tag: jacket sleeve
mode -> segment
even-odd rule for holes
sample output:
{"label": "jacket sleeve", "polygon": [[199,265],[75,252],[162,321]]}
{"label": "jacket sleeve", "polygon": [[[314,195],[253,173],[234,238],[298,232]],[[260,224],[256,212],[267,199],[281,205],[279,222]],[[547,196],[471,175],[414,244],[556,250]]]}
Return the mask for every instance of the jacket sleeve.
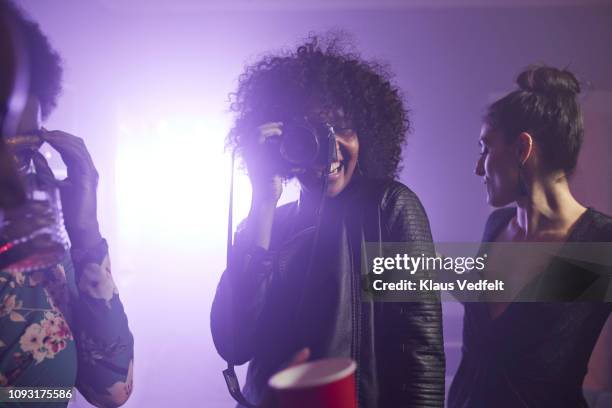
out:
{"label": "jacket sleeve", "polygon": [[78,353],[78,366],[76,386],[89,402],[98,407],[118,407],[126,402],[132,391],[134,347],[133,337],[128,326],[128,321],[112,277],[107,243],[103,240],[98,246],[82,257],[73,256],[73,260],[78,291],[78,300],[72,305],[77,323],[74,332]]}
{"label": "jacket sleeve", "polygon": [[[423,408],[444,406],[445,385],[445,361],[442,326],[442,314],[439,294],[435,294],[430,298],[416,302],[382,302],[379,306],[383,311],[382,326],[380,330],[384,347],[381,354],[380,368],[381,372],[380,391],[381,400],[380,407],[392,407],[397,408],[416,407]],[[384,241],[407,243],[414,256],[434,256],[435,252],[432,240],[428,219],[424,209],[417,196],[407,187],[398,183],[383,197],[382,210],[383,223],[387,230],[383,232]],[[426,270],[419,278],[429,278]]]}
{"label": "jacket sleeve", "polygon": [[256,343],[255,336],[259,330],[260,320],[272,274],[273,262],[273,252],[259,247],[241,243],[239,231],[232,253],[230,264],[221,276],[212,305],[210,318],[213,341],[218,352],[224,360],[235,365],[240,365],[246,363],[253,357]]}

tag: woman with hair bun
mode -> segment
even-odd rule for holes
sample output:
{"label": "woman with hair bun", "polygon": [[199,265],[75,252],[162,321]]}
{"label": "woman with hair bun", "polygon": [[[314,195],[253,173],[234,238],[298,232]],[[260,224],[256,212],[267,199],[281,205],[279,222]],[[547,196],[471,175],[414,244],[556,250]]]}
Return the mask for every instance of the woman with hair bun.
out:
{"label": "woman with hair bun", "polygon": [[[450,390],[448,407],[499,407],[588,407],[581,390],[591,352],[612,309],[612,304],[585,297],[586,292],[557,275],[560,271],[550,257],[537,265],[532,258],[514,257],[503,264],[511,279],[522,278],[519,294],[532,293],[536,302],[505,301],[472,303],[465,303],[462,360]],[[568,180],[575,168],[583,138],[583,124],[577,97],[581,87],[572,72],[547,66],[531,66],[517,77],[518,88],[489,106],[485,115],[480,136],[481,154],[474,173],[484,179],[488,203],[494,207],[506,207],[495,210],[487,221],[483,238],[483,248],[491,248],[493,242],[529,243],[546,242],[565,248],[569,242],[612,242],[612,218],[592,208],[585,207],[575,199],[570,190]],[[553,289],[542,284],[544,277],[560,278],[553,281],[572,290],[553,293]],[[567,276],[578,277],[584,271],[571,267]]]}

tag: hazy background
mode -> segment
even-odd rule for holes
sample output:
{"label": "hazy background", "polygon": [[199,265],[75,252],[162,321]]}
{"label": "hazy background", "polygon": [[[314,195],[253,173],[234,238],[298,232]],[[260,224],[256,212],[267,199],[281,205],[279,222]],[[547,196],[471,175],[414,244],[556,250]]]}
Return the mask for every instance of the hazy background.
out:
{"label": "hazy background", "polygon": [[[299,1],[95,0],[21,0],[20,4],[39,22],[65,60],[65,91],[46,128],[65,130],[85,138],[102,177],[99,195],[102,229],[111,246],[113,270],[136,340],[135,390],[126,407],[204,406],[213,408],[231,405],[221,374],[224,364],[213,348],[209,327],[209,310],[218,278],[224,267],[229,161],[223,150],[223,139],[232,118],[227,113],[227,94],[233,90],[244,65],[261,53],[293,45],[310,32],[342,27],[352,33],[364,57],[387,61],[405,94],[414,128],[407,145],[401,180],[418,194],[427,210],[436,241],[479,241],[488,211],[482,181],[472,174],[478,154],[477,139],[484,105],[511,89],[516,74],[529,63],[542,62],[572,69],[585,83],[583,97],[587,135],[575,182],[577,195],[586,203],[611,214],[612,208],[612,5],[609,1],[549,0],[375,1]],[[444,305],[449,384],[458,362],[461,309],[455,305]],[[244,217],[249,205],[249,185],[243,175],[237,182],[237,219]],[[63,167],[53,158],[58,175]]]}

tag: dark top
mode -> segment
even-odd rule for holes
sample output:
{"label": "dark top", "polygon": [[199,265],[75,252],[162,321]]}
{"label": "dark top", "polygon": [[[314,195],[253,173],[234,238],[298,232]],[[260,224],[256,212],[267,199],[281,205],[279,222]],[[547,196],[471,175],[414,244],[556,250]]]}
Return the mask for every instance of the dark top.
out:
{"label": "dark top", "polygon": [[[568,407],[588,407],[582,393],[582,386],[590,356],[601,330],[612,310],[612,303],[596,302],[536,302],[527,303],[513,302],[498,318],[492,318],[487,303],[465,303],[462,357],[461,363],[450,390],[448,402],[451,408],[467,407],[471,408]],[[612,218],[590,208],[580,217],[566,242],[612,242]],[[503,208],[492,213],[485,228],[483,242],[491,242],[516,214],[516,208]]]}
{"label": "dark top", "polygon": [[[440,302],[375,302],[362,294],[360,288],[361,264],[367,242],[383,242],[388,241],[417,243],[415,253],[433,255],[434,251],[427,217],[417,195],[397,181],[378,183],[363,180],[352,184],[337,197],[328,201],[322,215],[321,232],[317,245],[309,278],[305,281],[315,227],[309,226],[298,203],[292,203],[278,208],[275,215],[270,250],[242,247],[240,238],[247,230],[239,231],[234,249],[235,258],[221,278],[211,310],[211,329],[217,350],[224,359],[235,364],[249,363],[244,393],[250,402],[258,403],[265,392],[267,382],[271,375],[283,368],[295,352],[307,345],[311,350],[311,359],[340,356],[353,358],[359,364],[356,376],[360,407],[397,408],[420,407],[442,407],[444,398],[444,361]],[[297,304],[304,295],[302,312],[296,317]]]}

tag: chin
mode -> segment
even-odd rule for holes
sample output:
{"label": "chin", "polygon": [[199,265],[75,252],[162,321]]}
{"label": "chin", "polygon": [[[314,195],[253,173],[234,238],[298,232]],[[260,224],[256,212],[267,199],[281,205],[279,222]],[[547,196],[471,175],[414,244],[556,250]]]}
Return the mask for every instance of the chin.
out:
{"label": "chin", "polygon": [[334,180],[330,181],[327,187],[326,196],[332,198],[336,197],[344,191],[347,187],[350,182],[351,178],[344,174]]}
{"label": "chin", "polygon": [[488,195],[487,198],[487,203],[491,206],[497,208],[506,206],[511,203],[515,201],[513,198],[507,197],[501,197],[493,195]]}
{"label": "chin", "polygon": [[345,186],[341,186],[339,187],[333,186],[333,187],[327,189],[326,196],[332,198],[333,198],[339,195],[345,188]]}

